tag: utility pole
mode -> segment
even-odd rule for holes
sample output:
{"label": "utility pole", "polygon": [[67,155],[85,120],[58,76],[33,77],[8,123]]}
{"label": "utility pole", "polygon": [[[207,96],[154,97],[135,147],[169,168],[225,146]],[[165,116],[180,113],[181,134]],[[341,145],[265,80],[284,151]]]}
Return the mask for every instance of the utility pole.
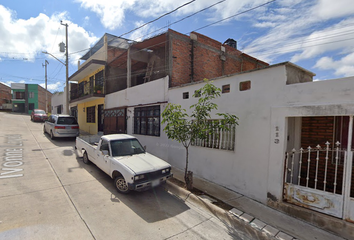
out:
{"label": "utility pole", "polygon": [[66,114],[71,115],[69,111],[69,89],[68,72],[68,24],[63,24],[61,20],[61,25],[65,26],[66,28],[66,42],[65,46],[66,52],[66,60],[65,64],[66,68]]}
{"label": "utility pole", "polygon": [[50,63],[46,60],[45,59],[45,64],[43,64],[41,65],[45,67],[45,86],[46,94],[45,92],[46,99],[45,104],[46,108],[45,110],[47,114],[48,112],[48,103],[47,88],[47,64],[48,64]]}

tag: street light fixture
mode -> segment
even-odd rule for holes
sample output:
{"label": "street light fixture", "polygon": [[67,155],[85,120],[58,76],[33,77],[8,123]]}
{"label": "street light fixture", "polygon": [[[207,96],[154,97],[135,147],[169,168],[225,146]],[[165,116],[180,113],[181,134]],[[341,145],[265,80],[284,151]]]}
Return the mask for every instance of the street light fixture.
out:
{"label": "street light fixture", "polygon": [[70,116],[69,107],[69,89],[68,72],[68,24],[63,24],[61,20],[61,25],[64,25],[66,28],[66,42],[65,46],[63,46],[64,44],[63,43],[59,44],[61,53],[62,52],[64,52],[64,48],[66,49],[65,53],[66,57],[66,62],[64,63],[60,60],[50,53],[49,53],[46,51],[42,51],[42,53],[50,55],[61,63],[66,66],[66,104],[65,108],[66,114],[69,114]]}

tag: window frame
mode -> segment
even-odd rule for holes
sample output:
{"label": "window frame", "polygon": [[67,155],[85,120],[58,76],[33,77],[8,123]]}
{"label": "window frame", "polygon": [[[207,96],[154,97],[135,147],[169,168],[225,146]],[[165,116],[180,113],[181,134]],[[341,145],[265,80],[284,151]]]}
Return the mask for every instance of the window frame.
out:
{"label": "window frame", "polygon": [[96,106],[92,106],[90,107],[86,107],[86,122],[89,123],[96,123]]}
{"label": "window frame", "polygon": [[134,108],[134,134],[137,134],[151,136],[155,136],[159,137],[161,133],[161,119],[160,121],[161,115],[161,110],[160,105],[156,105],[154,106],[142,107],[138,107]]}
{"label": "window frame", "polygon": [[223,150],[231,151],[235,151],[236,129],[236,125],[230,125],[229,128],[231,128],[227,131],[222,130],[218,128],[216,124],[221,124],[222,119],[209,119],[211,120],[207,120],[209,124],[215,125],[213,127],[213,133],[208,134],[209,137],[206,139],[197,139],[193,142],[190,144],[193,146],[209,148]]}

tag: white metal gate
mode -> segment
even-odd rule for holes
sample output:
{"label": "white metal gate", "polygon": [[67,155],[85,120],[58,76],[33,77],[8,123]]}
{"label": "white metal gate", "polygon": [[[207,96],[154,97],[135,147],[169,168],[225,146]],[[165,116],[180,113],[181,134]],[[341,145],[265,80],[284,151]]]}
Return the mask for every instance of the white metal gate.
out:
{"label": "white metal gate", "polygon": [[348,140],[347,146],[341,146],[340,142],[331,143],[326,141],[325,146],[318,145],[314,147],[309,146],[307,149],[293,149],[285,154],[284,191],[284,201],[304,207],[353,222],[354,220],[354,203],[353,158],[352,141],[353,117],[351,116],[349,121]]}

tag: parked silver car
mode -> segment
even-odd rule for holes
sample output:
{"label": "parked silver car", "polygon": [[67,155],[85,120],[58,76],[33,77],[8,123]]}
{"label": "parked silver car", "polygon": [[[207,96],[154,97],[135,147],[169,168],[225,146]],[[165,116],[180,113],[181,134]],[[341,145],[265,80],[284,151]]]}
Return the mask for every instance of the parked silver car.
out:
{"label": "parked silver car", "polygon": [[57,137],[75,137],[79,135],[79,126],[76,120],[73,116],[65,115],[58,115],[52,114],[44,124],[44,129],[43,127],[44,134],[47,133],[50,135],[51,139],[53,139]]}

